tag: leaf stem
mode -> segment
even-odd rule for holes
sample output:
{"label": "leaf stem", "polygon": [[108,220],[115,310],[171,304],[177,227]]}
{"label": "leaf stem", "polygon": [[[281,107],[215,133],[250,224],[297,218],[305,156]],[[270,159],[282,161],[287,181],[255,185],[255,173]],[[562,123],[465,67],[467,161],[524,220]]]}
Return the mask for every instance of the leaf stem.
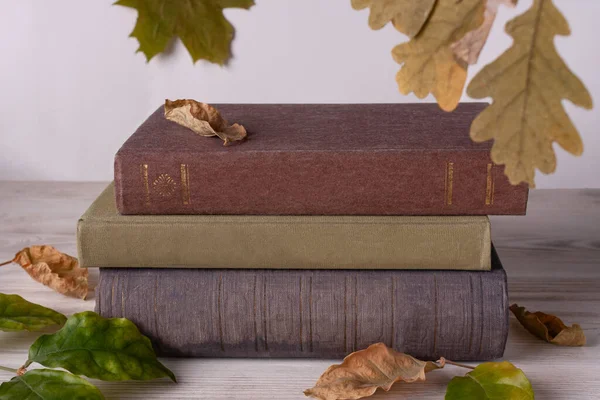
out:
{"label": "leaf stem", "polygon": [[464,364],[458,363],[445,359],[444,358],[444,362],[447,364],[448,364],[464,368],[471,369],[475,369],[475,367]]}
{"label": "leaf stem", "polygon": [[18,370],[16,369],[5,367],[0,365],[0,370],[8,372],[13,372],[11,373],[17,374]]}
{"label": "leaf stem", "polygon": [[14,260],[10,260],[2,263],[0,263],[0,266],[7,265],[7,264],[11,264]]}

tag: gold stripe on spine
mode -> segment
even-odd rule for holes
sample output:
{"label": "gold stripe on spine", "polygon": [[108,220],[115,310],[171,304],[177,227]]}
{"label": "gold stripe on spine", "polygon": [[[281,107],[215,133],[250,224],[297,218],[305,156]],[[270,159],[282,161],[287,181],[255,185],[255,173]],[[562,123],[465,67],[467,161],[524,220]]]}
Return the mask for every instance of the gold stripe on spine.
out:
{"label": "gold stripe on spine", "polygon": [[495,177],[493,171],[493,164],[489,163],[487,165],[486,194],[485,201],[485,205],[493,205],[494,201],[494,195]]}
{"label": "gold stripe on spine", "polygon": [[446,163],[445,186],[445,201],[447,205],[452,205],[453,191],[453,185],[454,165],[453,161]]}
{"label": "gold stripe on spine", "polygon": [[150,193],[149,189],[148,172],[148,164],[140,164],[140,173],[142,177],[144,187],[145,191],[145,204],[148,205],[150,204]]}
{"label": "gold stripe on spine", "polygon": [[187,164],[180,164],[181,187],[181,192],[183,204],[187,205],[191,203],[190,199],[189,178],[189,169]]}

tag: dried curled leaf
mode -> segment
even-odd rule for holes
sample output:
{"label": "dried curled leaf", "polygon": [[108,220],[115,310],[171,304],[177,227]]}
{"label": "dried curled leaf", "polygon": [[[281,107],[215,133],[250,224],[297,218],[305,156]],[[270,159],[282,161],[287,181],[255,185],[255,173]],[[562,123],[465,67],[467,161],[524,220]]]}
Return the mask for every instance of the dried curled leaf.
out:
{"label": "dried curled leaf", "polygon": [[352,353],[345,358],[342,363],[330,366],[321,376],[313,388],[304,391],[304,395],[324,400],[358,399],[372,395],[379,387],[388,392],[393,384],[398,381],[413,382],[425,380],[425,373],[444,367],[443,363],[439,365],[432,362],[424,362],[389,348],[384,343],[376,343],[363,350]]}
{"label": "dried curled leaf", "polygon": [[476,63],[486,41],[488,37],[496,16],[498,8],[502,4],[509,7],[514,7],[518,0],[485,0],[486,4],[483,23],[477,28],[469,32],[456,42],[450,46],[457,59],[471,65]]}
{"label": "dried curled leaf", "polygon": [[223,140],[225,145],[229,145],[231,142],[244,140],[248,135],[244,127],[238,124],[229,125],[216,109],[208,104],[188,99],[171,101],[167,99],[164,106],[165,118],[190,129],[201,136],[208,137],[217,136]]}
{"label": "dried curled leaf", "polygon": [[584,85],[568,68],[555,49],[554,40],[555,35],[570,35],[570,30],[567,21],[550,0],[534,0],[532,7],[523,14],[508,22],[505,31],[514,38],[513,45],[493,62],[482,69],[470,82],[467,93],[474,98],[492,97],[493,101],[473,122],[471,128],[471,138],[478,142],[495,139],[490,158],[497,164],[505,164],[505,173],[513,185],[524,181],[534,188],[535,168],[544,173],[552,173],[556,167],[556,157],[552,146],[555,141],[567,151],[575,155],[580,155],[584,149],[580,136],[563,108],[562,100],[567,99],[581,107],[592,108],[592,100]]}
{"label": "dried curled leaf", "polygon": [[352,7],[356,10],[360,10],[370,6],[369,23],[370,28],[375,30],[383,28],[387,23],[391,21],[396,29],[412,38],[420,32],[431,12],[436,0],[351,0]]}
{"label": "dried curled leaf", "polygon": [[527,311],[524,307],[520,307],[516,304],[512,304],[510,309],[522,325],[531,333],[541,339],[554,344],[562,346],[584,346],[586,342],[586,338],[582,329],[578,324],[574,324],[570,327],[566,326],[561,319],[553,315],[543,313],[538,311],[533,313]]}
{"label": "dried curled leaf", "polygon": [[69,255],[60,252],[52,246],[44,245],[39,246],[33,246],[25,248],[16,254],[14,259],[8,262],[14,262],[20,264],[23,269],[35,280],[45,285],[62,294],[72,297],[85,299],[88,292],[88,270],[80,268],[77,259]]}
{"label": "dried curled leaf", "polygon": [[461,39],[467,33],[477,28],[482,24],[485,4],[482,0],[438,0],[435,5],[428,21],[419,34],[408,42],[400,44],[393,49],[392,54],[396,62],[403,65],[396,76],[399,90],[403,95],[412,92],[419,98],[424,98],[430,93],[434,95],[440,107],[447,112],[455,109],[461,97],[466,80],[468,65],[464,62],[456,59],[450,45]]}

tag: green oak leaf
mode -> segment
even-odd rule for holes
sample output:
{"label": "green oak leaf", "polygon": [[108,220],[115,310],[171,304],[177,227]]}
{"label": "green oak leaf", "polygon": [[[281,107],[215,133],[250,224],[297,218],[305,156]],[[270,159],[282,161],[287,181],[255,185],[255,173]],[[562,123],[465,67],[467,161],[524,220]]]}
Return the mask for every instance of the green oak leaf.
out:
{"label": "green oak leaf", "polygon": [[124,318],[105,318],[93,312],[89,311],[72,315],[67,321],[64,327],[54,334],[40,336],[29,349],[29,358],[25,367],[34,362],[53,368],[61,367],[75,374],[108,381],[135,380],[148,380],[167,376],[176,382],[174,374],[161,363],[157,359],[150,340],[139,331],[135,324]]}
{"label": "green oak leaf", "polygon": [[493,399],[514,400],[534,400],[534,393],[531,384],[522,370],[517,368],[509,362],[504,361],[502,362],[489,362],[481,364],[463,377],[454,377],[450,382],[446,390],[445,400],[489,400]]}
{"label": "green oak leaf", "polygon": [[82,378],[63,371],[44,369],[34,369],[21,376],[16,376],[9,381],[5,382],[0,385],[0,400],[62,400],[66,399],[75,400],[103,400],[104,398],[100,390],[86,380]]}
{"label": "green oak leaf", "polygon": [[29,302],[18,295],[11,295],[0,293],[0,331],[36,331],[52,325],[63,325],[67,319],[64,315],[53,310],[34,303]]}
{"label": "green oak leaf", "polygon": [[239,8],[248,9],[255,4],[253,0],[189,0],[183,1],[161,0],[118,0],[113,4],[137,9],[138,13],[138,19],[131,36],[136,38],[140,45],[138,50],[144,53],[148,61],[158,54],[164,51],[171,39],[175,36],[179,37],[195,62],[201,58],[222,65],[230,58],[230,47],[234,34],[234,29],[224,16],[223,9],[228,8]]}

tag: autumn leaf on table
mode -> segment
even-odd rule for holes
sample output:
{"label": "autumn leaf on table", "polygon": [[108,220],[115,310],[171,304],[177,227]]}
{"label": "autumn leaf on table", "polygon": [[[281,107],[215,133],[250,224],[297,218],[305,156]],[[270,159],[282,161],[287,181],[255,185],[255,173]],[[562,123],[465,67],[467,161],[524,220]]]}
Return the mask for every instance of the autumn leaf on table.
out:
{"label": "autumn leaf on table", "polygon": [[13,399],[48,400],[81,399],[92,400],[103,400],[104,396],[96,387],[83,378],[73,375],[67,372],[47,369],[37,369],[27,372],[20,376],[15,377],[9,381],[5,382],[0,385],[0,399],[4,399],[8,400]]}
{"label": "autumn leaf on table", "polygon": [[443,367],[443,364],[439,365],[432,362],[424,362],[389,348],[382,343],[378,343],[370,346],[366,349],[352,353],[343,360],[342,364],[330,366],[321,376],[313,388],[304,391],[304,395],[324,400],[358,399],[373,395],[378,388],[388,391],[396,381],[413,382],[425,380],[425,373]]}
{"label": "autumn leaf on table", "polygon": [[93,312],[89,311],[72,315],[61,330],[53,334],[40,336],[32,345],[29,350],[29,356],[24,368],[28,367],[33,361],[51,368],[63,368],[75,374],[108,381],[137,380],[146,380],[167,377],[176,382],[175,375],[157,359],[149,338],[141,334],[139,330],[134,323],[124,318],[105,318]]}
{"label": "autumn leaf on table", "polygon": [[370,6],[369,23],[370,28],[376,30],[383,28],[387,23],[391,21],[395,28],[411,38],[418,34],[427,20],[435,3],[436,0],[351,0],[352,7],[356,10],[361,10]]}
{"label": "autumn leaf on table", "polygon": [[452,43],[451,48],[454,53],[456,58],[470,65],[472,65],[476,63],[487,39],[496,17],[497,12],[499,5],[504,5],[510,7],[514,7],[518,0],[484,0],[486,4],[483,23],[477,28],[469,32],[456,42]]}
{"label": "autumn leaf on table", "polygon": [[33,246],[25,248],[16,254],[13,260],[0,264],[1,265],[7,264],[13,262],[20,264],[23,269],[35,280],[45,285],[62,294],[83,299],[87,296],[88,290],[88,270],[80,268],[77,259],[69,255],[60,252],[52,246],[44,245],[39,246]]}
{"label": "autumn leaf on table", "polygon": [[34,303],[29,302],[18,295],[11,295],[0,293],[0,331],[36,331],[54,325],[63,325],[67,319],[64,315],[53,310]]}
{"label": "autumn leaf on table", "polygon": [[419,34],[408,42],[396,46],[392,52],[394,59],[402,66],[396,77],[399,89],[402,94],[413,92],[419,98],[424,98],[430,93],[434,95],[440,107],[447,112],[455,109],[461,97],[467,76],[467,63],[456,59],[450,45],[456,42],[469,32],[477,28],[482,24],[485,7],[485,2],[481,0],[437,0],[429,19]]}
{"label": "autumn leaf on table", "polygon": [[535,187],[534,178],[536,168],[545,173],[552,173],[556,166],[556,157],[552,146],[555,141],[567,151],[575,155],[580,155],[584,148],[579,135],[565,111],[561,102],[566,99],[581,107],[592,108],[592,99],[581,81],[572,73],[556,51],[553,40],[556,35],[570,35],[570,30],[566,20],[550,0],[534,0],[531,8],[506,24],[506,32],[514,38],[513,45],[492,63],[484,67],[471,81],[467,90],[469,96],[478,99],[492,96],[493,102],[471,124],[471,138],[477,142],[495,139],[490,158],[497,164],[505,164],[505,173],[512,184],[527,182],[531,187]]}
{"label": "autumn leaf on table", "polygon": [[224,145],[228,145],[233,142],[243,140],[247,137],[247,133],[244,127],[238,124],[229,125],[216,109],[208,104],[195,101],[195,100],[184,99],[172,101],[166,99],[164,108],[165,118],[190,129],[201,136],[208,137],[217,136],[224,141]]}
{"label": "autumn leaf on table", "polygon": [[230,47],[234,32],[233,26],[228,22],[223,13],[224,8],[239,8],[248,9],[254,4],[254,0],[191,0],[181,1],[159,0],[118,0],[114,4],[136,9],[138,13],[138,18],[131,36],[136,38],[140,45],[138,50],[144,53],[148,61],[159,53],[163,52],[173,37],[179,37],[195,62],[200,59],[204,59],[222,65],[230,58]]}
{"label": "autumn leaf on table", "polygon": [[553,315],[543,313],[538,311],[533,313],[529,312],[523,307],[519,307],[517,304],[512,304],[510,309],[522,325],[531,333],[541,339],[554,344],[562,346],[584,346],[586,342],[586,338],[582,329],[578,324],[574,324],[570,327],[566,326],[561,319]]}
{"label": "autumn leaf on table", "polygon": [[531,384],[524,373],[509,362],[504,361],[502,362],[489,362],[481,364],[462,377],[454,377],[448,385],[445,397],[446,400],[534,400],[534,393]]}

